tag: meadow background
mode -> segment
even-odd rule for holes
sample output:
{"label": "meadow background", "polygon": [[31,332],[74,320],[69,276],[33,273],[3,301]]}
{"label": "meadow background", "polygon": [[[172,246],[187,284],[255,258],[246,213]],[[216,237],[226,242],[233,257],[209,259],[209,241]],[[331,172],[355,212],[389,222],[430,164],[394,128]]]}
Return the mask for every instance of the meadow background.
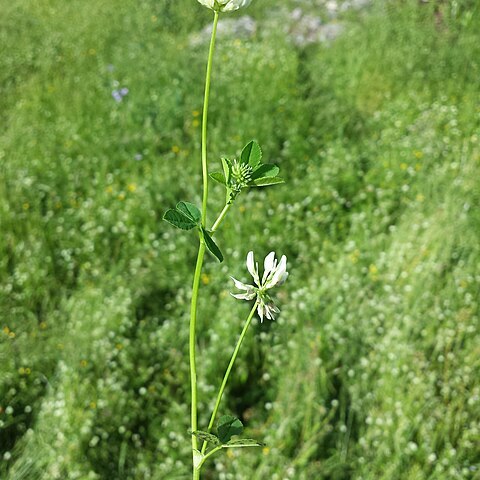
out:
{"label": "meadow background", "polygon": [[[328,20],[325,2],[318,0],[254,0],[251,7],[229,18],[250,15],[257,23],[257,33],[248,37],[220,36],[215,59],[210,117],[210,166],[217,171],[221,154],[233,156],[253,137],[263,146],[264,158],[279,165],[287,184],[241,194],[217,237],[228,261],[220,265],[210,256],[205,266],[199,320],[200,425],[206,425],[217,387],[249,307],[231,298],[229,274],[246,281],[245,255],[252,248],[259,257],[272,250],[288,255],[290,278],[277,297],[282,312],[277,322],[256,323],[247,336],[220,412],[238,415],[247,426],[247,436],[265,440],[265,449],[237,450],[215,457],[202,479],[469,480],[480,479],[480,344],[479,340],[480,242],[480,9],[477,1],[382,1],[338,14],[332,22],[345,28],[335,41],[299,46],[283,28],[295,8]],[[7,480],[172,480],[189,478],[188,302],[196,249],[194,236],[175,230],[161,220],[163,212],[181,199],[200,203],[200,117],[207,46],[197,35],[211,20],[210,12],[193,0],[70,0],[0,0],[0,478]],[[222,207],[223,188],[211,185],[210,213]]]}

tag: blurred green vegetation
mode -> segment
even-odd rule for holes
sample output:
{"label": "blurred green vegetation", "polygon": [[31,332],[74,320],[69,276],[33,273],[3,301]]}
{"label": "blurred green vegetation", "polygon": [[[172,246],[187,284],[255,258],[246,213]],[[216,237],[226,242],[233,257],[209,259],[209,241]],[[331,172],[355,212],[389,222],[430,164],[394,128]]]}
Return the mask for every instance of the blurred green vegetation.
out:
{"label": "blurred green vegetation", "polygon": [[[333,43],[296,48],[271,15],[300,4],[292,1],[257,0],[246,12],[259,22],[256,36],[249,39],[220,38],[215,60],[210,119],[210,166],[218,170],[220,155],[235,155],[251,137],[260,141],[266,158],[280,166],[287,185],[242,194],[217,237],[227,259],[221,266],[211,257],[205,268],[199,320],[200,425],[206,425],[217,387],[249,306],[229,298],[230,275],[246,280],[244,258],[251,248],[260,256],[274,250],[289,257],[290,279],[278,296],[282,314],[276,323],[257,324],[250,330],[221,410],[242,417],[250,437],[264,439],[268,448],[220,454],[204,473],[205,479],[389,479],[480,479],[480,351],[479,347],[480,225],[480,12],[477,2],[381,1],[364,10],[344,14],[345,33]],[[99,479],[189,479],[188,298],[196,251],[195,236],[175,231],[160,218],[178,199],[200,203],[199,123],[207,45],[190,43],[190,35],[210,23],[210,13],[195,2],[83,0],[0,1],[0,228],[0,477],[10,480]],[[220,208],[224,192],[212,185],[211,213]],[[129,88],[121,102],[114,101],[112,90]]]}

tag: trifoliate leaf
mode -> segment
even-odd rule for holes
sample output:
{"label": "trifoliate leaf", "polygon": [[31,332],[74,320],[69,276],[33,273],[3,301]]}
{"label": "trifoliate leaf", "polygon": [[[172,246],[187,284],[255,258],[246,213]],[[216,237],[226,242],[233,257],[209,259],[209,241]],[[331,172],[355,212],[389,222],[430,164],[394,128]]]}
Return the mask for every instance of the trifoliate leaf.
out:
{"label": "trifoliate leaf", "polygon": [[189,217],[180,211],[172,209],[170,209],[164,214],[163,219],[166,221],[176,227],[185,230],[189,230],[197,226],[197,223]]}
{"label": "trifoliate leaf", "polygon": [[216,435],[203,431],[198,431],[193,431],[192,434],[193,435],[199,439],[206,442],[210,443],[215,446],[219,446],[221,443],[219,439]]}
{"label": "trifoliate leaf", "polygon": [[233,435],[240,435],[243,431],[243,424],[238,418],[228,415],[220,417],[217,427],[217,432],[219,440],[223,444],[228,444],[228,443]]}
{"label": "trifoliate leaf", "polygon": [[204,237],[205,244],[208,249],[219,261],[219,262],[223,262],[224,257],[219,248],[206,230],[202,228],[203,237]]}
{"label": "trifoliate leaf", "polygon": [[210,177],[217,182],[223,185],[226,185],[226,180],[224,174],[221,172],[213,172],[209,174]]}
{"label": "trifoliate leaf", "polygon": [[244,147],[241,153],[241,159],[242,163],[250,165],[254,170],[260,162],[262,158],[262,151],[259,145],[256,141],[251,141]]}
{"label": "trifoliate leaf", "polygon": [[201,218],[201,213],[199,209],[194,205],[188,202],[180,202],[176,205],[176,209],[187,217],[189,218],[197,224],[200,222]]}
{"label": "trifoliate leaf", "polygon": [[266,186],[285,183],[285,182],[282,178],[278,177],[261,177],[263,178],[258,178],[254,180],[253,181],[249,186],[256,187]]}
{"label": "trifoliate leaf", "polygon": [[269,177],[276,177],[278,174],[280,170],[278,166],[271,164],[262,164],[255,170],[254,171],[251,176],[252,180],[260,178]]}
{"label": "trifoliate leaf", "polygon": [[231,440],[227,443],[223,445],[222,444],[223,448],[233,448],[252,447],[261,447],[265,445],[265,444],[259,442],[253,439],[239,439],[237,440]]}

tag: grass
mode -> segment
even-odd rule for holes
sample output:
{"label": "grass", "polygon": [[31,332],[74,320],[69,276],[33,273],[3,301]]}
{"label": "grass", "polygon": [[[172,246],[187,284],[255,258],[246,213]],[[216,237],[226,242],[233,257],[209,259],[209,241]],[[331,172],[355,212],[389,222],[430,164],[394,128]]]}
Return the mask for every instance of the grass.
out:
{"label": "grass", "polygon": [[[251,40],[220,38],[215,60],[211,102],[210,165],[215,171],[221,155],[235,155],[250,138],[258,139],[267,158],[281,166],[287,185],[242,195],[217,236],[228,263],[207,262],[202,281],[208,293],[200,301],[200,425],[206,425],[216,390],[248,307],[229,298],[229,274],[245,281],[244,257],[252,247],[259,256],[273,249],[289,257],[291,277],[278,296],[282,314],[276,323],[256,324],[247,337],[221,411],[241,417],[250,436],[266,441],[263,451],[241,451],[218,457],[205,472],[205,479],[479,479],[480,465],[479,291],[480,177],[479,126],[480,12],[474,1],[421,5],[416,2],[379,2],[361,13],[348,13],[346,34],[331,44],[296,49],[279,28],[267,28],[275,1],[254,2],[247,13],[257,19],[259,31]],[[195,251],[191,236],[179,234],[160,220],[164,211],[180,199],[200,203],[199,121],[207,45],[191,46],[188,36],[210,22],[210,15],[194,2],[111,2],[41,0],[31,5],[1,0],[0,118],[4,127],[0,134],[0,457],[0,477],[10,480],[99,479],[189,479],[188,299]],[[222,192],[212,185],[211,209],[221,206]],[[113,101],[112,89],[129,88],[122,102]]]}

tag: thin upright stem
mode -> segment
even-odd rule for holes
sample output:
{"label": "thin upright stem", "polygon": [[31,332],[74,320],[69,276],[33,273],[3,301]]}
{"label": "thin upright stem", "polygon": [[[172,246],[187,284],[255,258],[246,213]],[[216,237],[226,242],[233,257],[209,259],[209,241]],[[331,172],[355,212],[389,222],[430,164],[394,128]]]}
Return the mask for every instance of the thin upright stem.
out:
{"label": "thin upright stem", "polygon": [[[213,427],[227,382],[241,346],[243,341],[251,322],[258,304],[259,303],[255,302],[248,316],[243,329],[238,340],[225,374],[217,396],[216,402],[209,422],[207,431],[210,432]],[[201,452],[203,455],[207,447],[207,442],[204,441]]]}
{"label": "thin upright stem", "polygon": [[[198,252],[197,259],[192,288],[190,324],[189,347],[190,366],[191,386],[191,430],[195,432],[198,428],[197,417],[197,389],[196,366],[196,328],[197,312],[198,296],[201,273],[205,251],[205,243],[201,240]],[[192,434],[192,449],[197,449],[198,445],[197,438]]]}
{"label": "thin upright stem", "polygon": [[[189,347],[191,390],[191,430],[194,431],[198,430],[197,410],[197,386],[196,363],[196,330],[198,299],[200,280],[206,246],[202,237],[200,237],[200,242],[193,281],[192,292],[190,318]],[[206,72],[205,93],[203,110],[202,129],[202,145],[201,150],[203,185],[202,214],[202,226],[206,226],[206,219],[208,195],[208,176],[207,153],[207,132],[208,110],[213,56],[219,15],[218,12],[214,12],[214,19]],[[194,451],[198,449],[198,442],[196,436],[192,434],[192,455],[194,455]],[[193,466],[193,480],[198,480],[200,477],[200,471]]]}
{"label": "thin upright stem", "polygon": [[207,135],[208,113],[211,78],[214,51],[217,29],[219,16],[219,12],[215,11],[209,53],[208,57],[206,78],[204,102],[202,124],[202,163],[203,185],[202,217],[202,226],[206,226],[207,205],[208,193],[208,178],[207,155]]}

